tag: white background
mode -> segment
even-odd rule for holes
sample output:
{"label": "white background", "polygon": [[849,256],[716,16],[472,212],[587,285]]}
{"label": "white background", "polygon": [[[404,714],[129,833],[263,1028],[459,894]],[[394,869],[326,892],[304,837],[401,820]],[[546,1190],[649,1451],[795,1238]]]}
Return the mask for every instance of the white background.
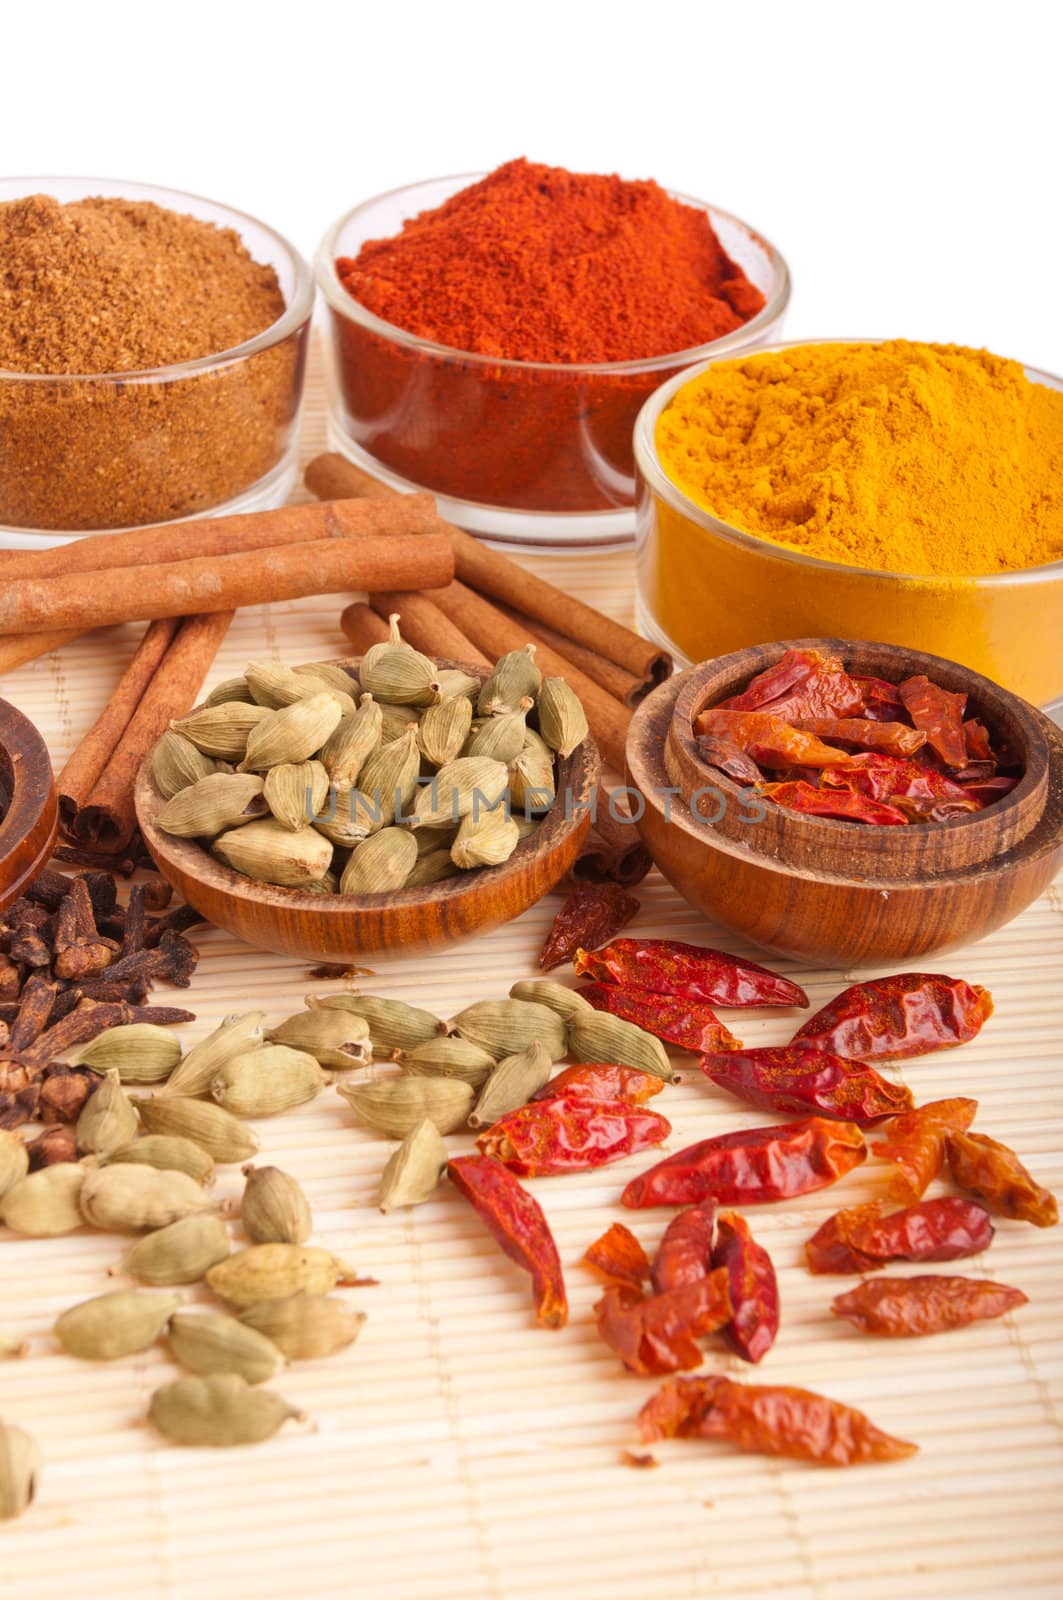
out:
{"label": "white background", "polygon": [[769,3],[599,0],[471,0],[458,4],[245,0],[12,5],[0,7],[0,166],[8,173],[89,173],[158,182],[213,196],[263,217],[311,254],[328,221],[361,198],[420,177],[490,168],[517,154],[573,168],[646,176],[734,211],[772,239],[788,258],[795,280],[789,335],[897,335],[981,345],[1063,373],[1060,65],[1056,7],[1031,3]]}

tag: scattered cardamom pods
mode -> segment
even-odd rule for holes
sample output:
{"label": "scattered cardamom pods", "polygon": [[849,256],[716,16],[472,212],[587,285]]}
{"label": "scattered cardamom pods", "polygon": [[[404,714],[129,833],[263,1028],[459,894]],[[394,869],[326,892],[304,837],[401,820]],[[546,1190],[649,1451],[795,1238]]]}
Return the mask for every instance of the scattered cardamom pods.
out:
{"label": "scattered cardamom pods", "polygon": [[461,866],[453,857],[451,848],[445,847],[432,850],[426,853],[419,853],[414,865],[403,884],[404,888],[422,887],[447,880],[459,875]]}
{"label": "scattered cardamom pods", "polygon": [[389,1159],[382,1172],[378,1194],[378,1207],[385,1214],[398,1207],[412,1206],[428,1200],[438,1187],[448,1159],[447,1149],[435,1124],[426,1118],[413,1127]]}
{"label": "scattered cardamom pods", "polygon": [[422,713],[419,708],[412,706],[396,705],[380,702],[381,716],[380,749],[407,734],[412,729],[416,732]]}
{"label": "scattered cardamom pods", "polygon": [[20,1137],[12,1131],[0,1129],[0,1200],[17,1183],[26,1176],[29,1166],[29,1157],[24,1143]]}
{"label": "scattered cardamom pods", "polygon": [[404,1072],[417,1076],[456,1078],[479,1090],[496,1065],[495,1057],[479,1045],[455,1035],[448,1035],[427,1040],[402,1054],[401,1059]]}
{"label": "scattered cardamom pods", "polygon": [[510,652],[500,658],[479,691],[477,709],[480,715],[491,716],[517,710],[526,697],[536,698],[543,678],[534,660],[536,645],[528,643],[522,650]]}
{"label": "scattered cardamom pods", "polygon": [[311,827],[294,834],[271,817],[224,833],[213,842],[212,853],[234,870],[258,881],[294,888],[304,888],[322,878],[331,864],[334,846],[317,830]]}
{"label": "scattered cardamom pods", "polygon": [[266,775],[264,785],[264,798],[270,812],[281,825],[294,832],[309,826],[325,804],[329,788],[329,776],[321,760],[308,760],[298,763],[283,763],[270,768]]}
{"label": "scattered cardamom pods", "polygon": [[357,1274],[328,1252],[312,1246],[273,1242],[253,1245],[234,1253],[207,1272],[207,1286],[223,1300],[241,1307],[256,1305],[260,1302],[282,1299],[298,1293],[325,1295],[337,1286],[357,1282]]}
{"label": "scattered cardamom pods", "polygon": [[236,1373],[216,1373],[209,1376],[186,1376],[164,1385],[155,1391],[150,1404],[149,1419],[158,1432],[175,1444],[204,1447],[230,1447],[262,1442],[272,1437],[288,1419],[302,1419],[302,1412],[271,1391],[249,1387],[244,1379]]}
{"label": "scattered cardamom pods", "polygon": [[0,1520],[11,1520],[21,1515],[33,1501],[40,1474],[42,1456],[36,1441],[17,1426],[0,1422]]}
{"label": "scattered cardamom pods", "polygon": [[477,1129],[489,1127],[505,1114],[526,1104],[548,1082],[554,1064],[547,1050],[537,1041],[523,1050],[505,1058],[497,1065],[486,1082],[468,1120],[469,1126]]}
{"label": "scattered cardamom pods", "polygon": [[271,714],[266,708],[241,702],[230,701],[217,705],[205,707],[171,723],[171,729],[181,733],[204,755],[227,761],[235,761],[244,757],[249,734]]}
{"label": "scattered cardamom pods", "polygon": [[211,1201],[198,1184],[184,1172],[136,1164],[122,1164],[86,1169],[80,1192],[79,1203],[84,1220],[105,1231],[131,1233],[157,1230],[185,1216],[210,1209]]}
{"label": "scattered cardamom pods", "polygon": [[366,1319],[364,1313],[351,1311],[338,1299],[301,1292],[286,1298],[262,1302],[248,1307],[240,1313],[239,1321],[268,1337],[288,1360],[317,1359],[329,1356],[354,1342]]}
{"label": "scattered cardamom pods", "polygon": [[245,1230],[254,1244],[276,1243],[303,1244],[309,1239],[313,1226],[311,1207],[297,1181],[278,1167],[245,1167],[245,1186],[241,1204],[241,1218]]}
{"label": "scattered cardamom pods", "polygon": [[481,688],[481,679],[458,668],[440,668],[437,674],[441,698],[464,697],[474,702]]}
{"label": "scattered cardamom pods", "polygon": [[470,732],[473,710],[471,701],[464,696],[453,696],[426,710],[421,718],[417,735],[421,751],[427,761],[438,768],[443,766],[460,755]]}
{"label": "scattered cardamom pods", "polygon": [[200,1146],[219,1164],[239,1163],[249,1159],[258,1151],[258,1140],[253,1131],[236,1117],[215,1103],[182,1096],[158,1095],[138,1102],[141,1120],[148,1132],[172,1135],[189,1139]]}
{"label": "scattered cardamom pods", "polygon": [[163,1290],[115,1290],[78,1304],[62,1314],[55,1323],[55,1333],[66,1354],[87,1360],[113,1360],[146,1350],[154,1343],[182,1302],[180,1295]]}
{"label": "scattered cardamom pods", "polygon": [[223,1312],[179,1310],[172,1317],[168,1331],[168,1343],[176,1361],[193,1373],[205,1376],[221,1373],[235,1373],[251,1386],[270,1381],[282,1363],[281,1351],[267,1336]]}
{"label": "scattered cardamom pods", "polygon": [[62,1162],[44,1168],[17,1181],[0,1200],[0,1221],[14,1232],[31,1237],[49,1237],[67,1234],[83,1226],[85,1220],[80,1209],[79,1198],[87,1168],[78,1163]]}
{"label": "scattered cardamom pods", "polygon": [[181,1060],[181,1043],[171,1029],[152,1023],[130,1023],[110,1028],[69,1055],[72,1063],[88,1065],[100,1073],[115,1069],[122,1083],[137,1085],[154,1083],[168,1078]]}
{"label": "scattered cardamom pods", "polygon": [[355,674],[334,661],[298,664],[292,669],[298,678],[312,680],[322,688],[353,697],[358,693],[359,685]]}
{"label": "scattered cardamom pods", "polygon": [[192,1047],[170,1076],[163,1093],[192,1097],[207,1094],[218,1071],[225,1063],[262,1041],[265,1013],[260,1010],[228,1015],[212,1033]]}
{"label": "scattered cardamom pods", "polygon": [[455,1079],[415,1077],[396,1077],[358,1083],[346,1083],[337,1086],[337,1092],[346,1100],[360,1120],[377,1131],[395,1138],[404,1138],[418,1123],[428,1117],[442,1134],[456,1131],[465,1121],[476,1097],[471,1086]]}
{"label": "scattered cardamom pods", "polygon": [[404,642],[401,637],[398,614],[392,614],[389,620],[390,637],[388,641],[369,647],[363,656],[359,668],[359,679],[362,689],[380,700],[396,704],[425,706],[433,704],[439,697],[437,670],[433,661]]}
{"label": "scattered cardamom pods", "polygon": [[155,745],[151,757],[152,774],[157,787],[164,797],[168,800],[185,788],[218,771],[217,761],[201,752],[191,741],[173,727],[165,731]]}
{"label": "scattered cardamom pods", "polygon": [[121,1271],[152,1286],[169,1286],[195,1283],[204,1277],[211,1268],[230,1254],[230,1242],[221,1219],[215,1215],[191,1214],[145,1235],[134,1244],[122,1259]]}
{"label": "scattered cardamom pods", "polygon": [[368,758],[359,776],[359,790],[368,802],[367,820],[370,832],[393,824],[397,816],[404,816],[416,792],[420,772],[421,754],[418,746],[416,727],[409,727],[398,737],[383,746]]}
{"label": "scattered cardamom pods", "polygon": [[430,1012],[401,1001],[367,994],[341,993],[332,995],[305,997],[306,1006],[312,1011],[341,1011],[366,1022],[374,1056],[379,1059],[391,1057],[396,1051],[411,1050],[423,1043],[443,1035],[446,1025]]}
{"label": "scattered cardamom pods", "polygon": [[663,1044],[653,1036],[629,1021],[589,1008],[588,1012],[577,1012],[568,1022],[569,1053],[577,1062],[610,1062],[634,1068],[671,1082],[674,1074]]}
{"label": "scattered cardamom pods", "polygon": [[354,786],[366,762],[380,745],[383,716],[379,703],[369,694],[362,694],[355,711],[343,720],[321,749],[319,757],[332,784]]}
{"label": "scattered cardamom pods", "polygon": [[222,681],[213,688],[207,696],[204,704],[208,706],[218,705],[233,701],[247,703],[253,703],[253,698],[245,676],[235,676]]}
{"label": "scattered cardamom pods", "polygon": [[363,1017],[345,1008],[320,1007],[293,1014],[267,1032],[268,1041],[310,1053],[323,1068],[348,1069],[367,1064],[372,1056],[369,1024]]}
{"label": "scattered cardamom pods", "polygon": [[233,1059],[220,1069],[211,1086],[212,1098],[223,1108],[237,1117],[256,1118],[281,1114],[313,1100],[325,1086],[326,1079],[317,1060],[310,1054],[282,1044],[268,1044]]}
{"label": "scattered cardamom pods", "polygon": [[103,1080],[85,1103],[80,1113],[76,1126],[77,1147],[80,1153],[106,1157],[134,1140],[139,1128],[137,1111],[121,1087],[118,1070],[112,1068],[105,1073]]}
{"label": "scattered cardamom pods", "polygon": [[[450,1031],[486,1050],[498,1060],[521,1051],[537,1041],[541,1043],[555,1062],[566,1054],[566,1026],[555,1011],[537,1002],[509,999],[478,1001],[467,1007],[450,1021]],[[608,1055],[593,1059],[608,1060]]]}
{"label": "scattered cardamom pods", "polygon": [[450,853],[452,861],[459,869],[466,870],[478,867],[499,865],[508,860],[520,842],[520,835],[515,820],[503,811],[487,811],[479,816],[469,815],[462,819]]}
{"label": "scattered cardamom pods", "polygon": [[188,1138],[173,1135],[147,1134],[109,1155],[106,1164],[139,1164],[158,1169],[184,1172],[203,1188],[210,1186],[215,1180],[215,1162],[208,1152]]}
{"label": "scattered cardamom pods", "polygon": [[530,696],[526,696],[515,710],[501,712],[487,718],[479,729],[470,737],[464,753],[469,757],[487,757],[501,762],[507,766],[519,756],[523,748],[527,721],[527,713],[534,703]]}
{"label": "scattered cardamom pods", "polygon": [[26,1355],[28,1350],[28,1343],[20,1336],[12,1334],[0,1327],[0,1361],[19,1359]]}
{"label": "scattered cardamom pods", "polygon": [[414,804],[414,820],[417,827],[457,824],[467,815],[483,814],[503,800],[509,775],[504,764],[485,757],[460,757],[444,765],[420,791]]}
{"label": "scattered cardamom pods", "polygon": [[345,712],[339,697],[330,692],[321,692],[296,701],[279,709],[268,711],[248,735],[245,754],[239,766],[240,771],[261,771],[282,763],[297,763],[309,759],[319,750],[338,726]]}
{"label": "scattered cardamom pods", "polygon": [[172,798],[157,816],[157,824],[165,833],[184,838],[212,838],[226,830],[266,816],[269,809],[263,790],[263,780],[256,775],[239,773],[227,774],[215,773],[183,789]]}
{"label": "scattered cardamom pods", "polygon": [[375,833],[354,848],[340,878],[340,894],[375,894],[391,892],[402,887],[417,861],[417,847],[412,832],[392,826]]}
{"label": "scattered cardamom pods", "polygon": [[254,702],[271,710],[282,709],[326,691],[340,696],[339,702],[346,715],[354,710],[353,695],[356,686],[353,680],[344,673],[344,683],[330,681],[323,669],[311,671],[291,668],[279,662],[250,662],[245,670],[245,678]]}
{"label": "scattered cardamom pods", "polygon": [[527,979],[518,981],[511,986],[509,993],[511,998],[540,1003],[550,1008],[567,1023],[578,1013],[592,1012],[594,1008],[575,990],[550,979]]}
{"label": "scattered cardamom pods", "polygon": [[554,677],[544,679],[537,703],[539,730],[547,745],[561,757],[568,757],[587,736],[589,729],[585,711],[578,697],[564,679]]}

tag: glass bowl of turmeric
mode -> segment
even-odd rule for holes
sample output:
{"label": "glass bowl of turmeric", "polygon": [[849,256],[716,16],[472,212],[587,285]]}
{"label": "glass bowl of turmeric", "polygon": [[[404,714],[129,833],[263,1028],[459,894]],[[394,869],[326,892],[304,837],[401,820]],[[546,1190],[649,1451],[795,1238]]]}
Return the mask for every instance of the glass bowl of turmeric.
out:
{"label": "glass bowl of turmeric", "polygon": [[642,407],[634,433],[639,483],[637,553],[639,626],[687,664],[774,639],[818,635],[880,640],[957,660],[1052,712],[1063,708],[1063,379],[981,351],[905,341],[839,340],[775,344],[737,359],[715,357],[665,383]]}
{"label": "glass bowl of turmeric", "polygon": [[314,264],[328,319],[330,444],[393,489],[430,489],[448,518],[491,539],[549,548],[630,543],[635,528],[632,431],[639,407],[662,380],[717,349],[736,352],[777,336],[789,297],[789,273],[779,252],[732,215],[647,182],[635,183],[516,161],[492,172],[435,179],[401,188],[358,205],[328,228]]}

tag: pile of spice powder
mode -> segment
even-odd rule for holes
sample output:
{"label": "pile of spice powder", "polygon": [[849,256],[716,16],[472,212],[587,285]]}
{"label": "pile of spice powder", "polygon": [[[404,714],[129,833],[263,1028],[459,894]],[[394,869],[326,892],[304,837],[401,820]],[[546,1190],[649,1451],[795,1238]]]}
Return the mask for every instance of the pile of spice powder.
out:
{"label": "pile of spice powder", "polygon": [[718,363],[684,385],[658,419],[656,441],[664,472],[695,502],[742,530],[822,560],[917,576],[972,576],[1017,571],[1063,558],[1063,394],[1026,378],[1022,365],[981,350],[898,341],[875,344],[824,343]]}
{"label": "pile of spice powder", "polygon": [[628,182],[616,176],[584,175],[519,159],[505,165],[437,207],[406,222],[399,236],[364,243],[356,259],[340,258],[335,267],[346,290],[378,317],[417,336],[453,348],[509,360],[552,363],[604,363],[652,357],[692,348],[736,330],[764,307],[764,297],[723,250],[705,211],[673,199],[654,181]]}

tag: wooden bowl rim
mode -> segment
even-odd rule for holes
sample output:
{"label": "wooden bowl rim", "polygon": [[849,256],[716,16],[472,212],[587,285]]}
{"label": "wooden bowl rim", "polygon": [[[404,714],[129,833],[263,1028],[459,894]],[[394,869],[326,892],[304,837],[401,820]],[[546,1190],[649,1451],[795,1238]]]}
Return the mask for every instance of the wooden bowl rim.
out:
{"label": "wooden bowl rim", "polygon": [[[135,809],[142,834],[160,868],[169,859],[192,879],[226,897],[293,913],[308,912],[334,919],[387,909],[391,911],[436,902],[447,904],[477,897],[502,882],[529,860],[529,855],[549,855],[574,827],[581,825],[580,803],[588,802],[600,775],[601,761],[593,736],[589,733],[568,758],[558,757],[558,779],[556,797],[535,835],[521,841],[506,862],[458,874],[439,883],[395,890],[378,895],[319,895],[298,889],[258,882],[215,860],[196,841],[166,834],[156,826],[155,819],[166,802],[155,783],[151,768],[154,746],[139,769],[135,783]],[[434,657],[439,669],[459,669],[483,681],[488,674],[482,666]],[[332,658],[331,665],[356,669],[362,657]],[[562,799],[571,794],[571,816]]]}
{"label": "wooden bowl rim", "polygon": [[[0,823],[0,906],[9,905],[50,855],[58,829],[58,808],[50,757],[43,737],[30,719],[9,702],[0,699],[0,745],[11,769],[12,783],[10,800]],[[37,834],[41,836],[32,856],[23,863],[18,878],[9,883],[6,876],[21,846]]]}

